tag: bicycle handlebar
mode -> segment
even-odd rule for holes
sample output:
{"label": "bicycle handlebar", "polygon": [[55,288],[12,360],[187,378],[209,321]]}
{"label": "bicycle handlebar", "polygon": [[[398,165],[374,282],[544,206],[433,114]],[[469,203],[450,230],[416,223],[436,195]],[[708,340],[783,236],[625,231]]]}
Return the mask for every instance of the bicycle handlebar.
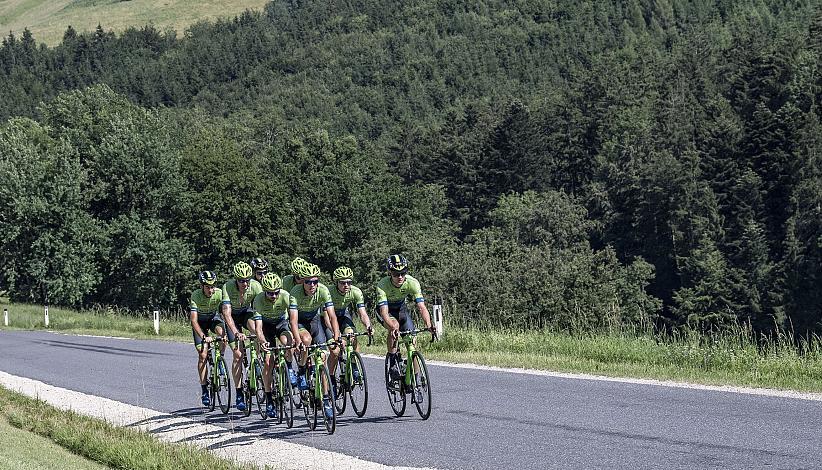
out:
{"label": "bicycle handlebar", "polygon": [[351,332],[353,333],[347,333],[341,334],[340,338],[352,339],[356,337],[363,336],[368,336],[368,346],[371,346],[373,339],[373,334],[369,334],[368,332],[356,333]]}
{"label": "bicycle handlebar", "polygon": [[435,338],[436,338],[435,333],[431,331],[427,328],[423,328],[421,329],[408,330],[402,331],[398,331],[398,335],[401,336],[410,336],[408,335],[416,336],[418,333],[427,332],[431,333],[431,342],[434,342]]}

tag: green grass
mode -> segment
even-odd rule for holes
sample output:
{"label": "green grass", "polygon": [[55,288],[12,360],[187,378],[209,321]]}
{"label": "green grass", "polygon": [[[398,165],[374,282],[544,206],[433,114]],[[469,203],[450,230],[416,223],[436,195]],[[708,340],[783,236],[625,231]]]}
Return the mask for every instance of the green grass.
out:
{"label": "green grass", "polygon": [[63,470],[68,468],[79,470],[91,470],[108,468],[82,457],[75,455],[48,439],[10,425],[4,416],[0,416],[0,433],[3,437],[3,443],[0,447],[0,468],[27,470]]}
{"label": "green grass", "polygon": [[36,40],[53,46],[61,41],[66,28],[70,25],[79,31],[93,31],[100,23],[105,30],[122,31],[130,26],[139,27],[151,23],[160,30],[168,28],[175,29],[180,37],[186,27],[200,20],[213,20],[219,17],[233,17],[248,9],[261,9],[267,0],[82,0],[0,0],[0,30],[5,35],[11,30],[19,37],[27,26]]}
{"label": "green grass", "polygon": [[[221,470],[242,468],[235,463],[215,457],[208,452],[188,445],[162,443],[148,434],[131,429],[117,427],[100,420],[79,415],[73,412],[59,410],[43,402],[0,387],[0,418],[24,433],[32,433],[44,437],[75,454],[114,468],[143,469],[170,469],[177,470],[183,468],[210,469]],[[59,468],[84,468],[72,463],[74,458],[66,457]],[[45,445],[31,446],[34,454],[44,454]],[[3,432],[3,446],[8,446],[7,434]],[[14,465],[6,468],[20,468]],[[32,468],[44,468],[39,465]]]}
{"label": "green grass", "polygon": [[[736,385],[801,391],[822,392],[822,340],[815,338],[797,348],[790,337],[782,336],[768,343],[757,345],[752,332],[742,327],[710,338],[693,333],[678,337],[660,338],[648,333],[616,331],[572,335],[564,332],[544,331],[517,332],[474,328],[459,328],[446,326],[446,333],[440,342],[430,343],[424,334],[418,343],[427,358],[456,362],[625,377],[673,380],[716,385]],[[50,329],[73,333],[162,339],[191,342],[190,326],[181,315],[161,321],[160,337],[154,334],[152,321],[148,314],[138,317],[102,310],[78,312],[50,307]],[[12,329],[43,329],[43,307],[14,304],[9,306]],[[385,332],[378,326],[374,346],[362,348],[365,352],[381,355],[385,353]]]}

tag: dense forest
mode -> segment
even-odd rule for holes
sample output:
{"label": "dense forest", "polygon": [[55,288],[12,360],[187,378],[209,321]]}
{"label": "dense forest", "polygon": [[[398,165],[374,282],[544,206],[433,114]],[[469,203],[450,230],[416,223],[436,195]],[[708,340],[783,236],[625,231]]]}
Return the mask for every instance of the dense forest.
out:
{"label": "dense forest", "polygon": [[316,261],[327,273],[339,264],[350,265],[369,294],[387,253],[405,252],[427,293],[443,295],[451,322],[580,330],[614,326],[715,329],[744,322],[760,332],[822,333],[822,6],[816,1],[758,0],[617,0],[609,2],[558,0],[346,0],[273,0],[264,10],[213,23],[198,23],[181,35],[145,26],[114,35],[103,26],[84,34],[68,28],[60,46],[40,46],[29,32],[3,39],[0,57],[0,285],[13,299],[79,306],[98,303],[140,310],[155,303],[171,309],[193,288],[196,270],[208,267],[226,275],[235,261],[262,255],[281,273],[297,254]]}

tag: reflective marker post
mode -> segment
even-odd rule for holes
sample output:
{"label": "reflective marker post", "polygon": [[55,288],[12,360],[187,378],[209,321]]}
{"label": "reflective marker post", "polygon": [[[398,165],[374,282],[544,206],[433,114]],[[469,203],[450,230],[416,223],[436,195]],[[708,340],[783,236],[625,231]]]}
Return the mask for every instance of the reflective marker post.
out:
{"label": "reflective marker post", "polygon": [[441,338],[443,333],[443,327],[442,304],[442,298],[437,296],[433,297],[433,321],[436,331],[438,338]]}
{"label": "reflective marker post", "polygon": [[44,321],[45,327],[48,327],[49,325],[49,315],[48,306],[47,302],[44,306]]}
{"label": "reflective marker post", "polygon": [[8,326],[9,322],[8,317],[8,309],[6,308],[3,309],[4,315],[4,326]]}
{"label": "reflective marker post", "polygon": [[154,328],[155,334],[159,335],[159,311],[157,307],[156,306],[153,312],[153,316]]}

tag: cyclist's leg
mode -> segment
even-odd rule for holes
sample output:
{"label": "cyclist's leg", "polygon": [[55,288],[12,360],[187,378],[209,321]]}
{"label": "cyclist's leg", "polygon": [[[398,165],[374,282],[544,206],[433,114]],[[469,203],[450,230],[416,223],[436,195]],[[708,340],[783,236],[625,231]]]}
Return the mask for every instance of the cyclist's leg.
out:
{"label": "cyclist's leg", "polygon": [[[195,348],[198,352],[198,359],[197,368],[199,380],[204,392],[207,382],[207,372],[206,368],[207,360],[207,348],[206,348],[202,338],[197,334],[192,326],[192,332]],[[207,319],[201,319],[198,317],[198,323],[202,331],[206,334],[208,334],[211,322]]]}
{"label": "cyclist's leg", "polygon": [[[275,331],[281,345],[285,346],[289,346],[293,345],[293,339],[289,323],[286,319],[282,319],[276,324]],[[295,372],[293,371],[292,360],[293,355],[290,349],[285,351],[285,363],[288,370],[289,379],[292,385],[296,385],[297,379]]]}
{"label": "cyclist's leg", "polygon": [[[239,387],[237,395],[238,399],[242,397],[241,388],[241,384],[243,368],[243,363],[242,359],[243,351],[237,338],[233,338],[233,331],[229,344],[232,350],[233,355],[232,366],[232,373],[235,384]],[[232,310],[231,316],[234,324],[240,334],[243,327],[246,323],[247,318],[250,318],[247,307],[243,309]],[[230,328],[225,329],[230,332]]]}
{"label": "cyclist's leg", "polygon": [[[266,393],[272,393],[273,374],[272,374],[276,357],[275,353],[269,352],[264,352],[264,358],[263,380]],[[263,335],[267,338],[276,338],[275,329],[275,325],[269,322],[265,319],[263,319],[262,327],[263,329]],[[275,346],[275,342],[271,342],[269,346]]]}
{"label": "cyclist's leg", "polygon": [[[324,321],[322,316],[318,314],[312,320],[310,325],[312,340],[312,344],[319,344],[327,342],[326,332]],[[324,345],[322,348],[323,352],[322,360],[325,367],[328,367],[328,359],[329,355],[327,349]],[[326,383],[323,375],[323,395],[327,397],[329,384]]]}
{"label": "cyclist's leg", "polygon": [[[329,372],[333,377],[339,357],[339,353],[342,349],[342,343],[335,348],[331,348],[328,355],[330,356],[327,365],[329,368]],[[323,329],[326,339],[330,339],[333,338],[333,333],[331,329],[322,322]]]}
{"label": "cyclist's leg", "polygon": [[[388,312],[388,318],[387,322],[384,321],[378,306],[376,318],[379,323],[388,331],[386,343],[387,343],[387,354],[392,354],[396,353],[396,340],[394,336],[399,329],[399,324],[395,315],[394,316],[389,308]],[[386,305],[385,308],[388,308]]]}

